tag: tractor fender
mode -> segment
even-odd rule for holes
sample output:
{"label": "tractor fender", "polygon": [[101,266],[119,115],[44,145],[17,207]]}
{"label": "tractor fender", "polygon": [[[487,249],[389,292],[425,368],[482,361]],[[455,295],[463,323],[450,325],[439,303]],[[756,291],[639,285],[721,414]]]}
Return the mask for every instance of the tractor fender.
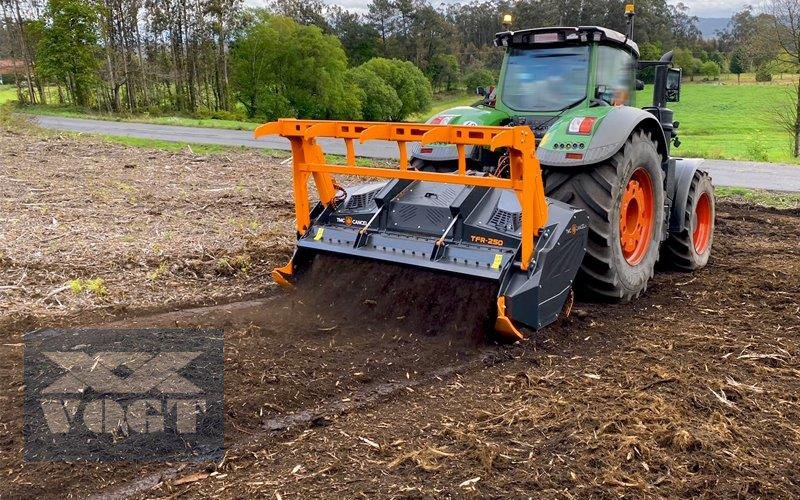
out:
{"label": "tractor fender", "polygon": [[705,160],[701,159],[675,159],[674,187],[667,194],[672,201],[670,210],[669,233],[681,233],[685,228],[685,209],[692,181],[696,172],[700,169]]}
{"label": "tractor fender", "polygon": [[[644,110],[628,106],[620,106],[610,110],[595,127],[595,132],[581,160],[567,158],[565,151],[542,148],[538,150],[539,160],[545,165],[553,167],[573,167],[591,165],[605,161],[617,154],[635,130],[644,129],[657,143],[658,152],[661,156],[663,161],[667,161],[669,154],[666,139],[661,125],[654,115]],[[547,141],[549,146],[554,141]],[[563,120],[572,119],[568,117]]]}

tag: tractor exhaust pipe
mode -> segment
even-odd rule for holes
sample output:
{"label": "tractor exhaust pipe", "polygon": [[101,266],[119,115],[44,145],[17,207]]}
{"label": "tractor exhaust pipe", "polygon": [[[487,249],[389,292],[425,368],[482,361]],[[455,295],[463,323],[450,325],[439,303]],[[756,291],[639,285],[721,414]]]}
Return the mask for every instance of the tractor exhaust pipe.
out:
{"label": "tractor exhaust pipe", "polygon": [[653,98],[653,106],[657,108],[662,108],[666,106],[667,102],[667,75],[674,56],[674,51],[670,51],[662,56],[655,69],[654,91]]}

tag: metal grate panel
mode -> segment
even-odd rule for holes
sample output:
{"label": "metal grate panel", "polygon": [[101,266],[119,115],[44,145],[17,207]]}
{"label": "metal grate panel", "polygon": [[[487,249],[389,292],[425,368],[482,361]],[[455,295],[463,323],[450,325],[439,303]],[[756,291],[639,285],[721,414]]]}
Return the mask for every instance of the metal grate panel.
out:
{"label": "metal grate panel", "polygon": [[489,221],[489,225],[492,225],[499,230],[503,230],[511,232],[517,231],[521,225],[521,213],[510,212],[496,207],[492,213]]}
{"label": "metal grate panel", "polygon": [[361,210],[369,207],[374,204],[374,201],[377,191],[371,191],[371,192],[356,194],[350,196],[346,204],[345,208],[348,210]]}

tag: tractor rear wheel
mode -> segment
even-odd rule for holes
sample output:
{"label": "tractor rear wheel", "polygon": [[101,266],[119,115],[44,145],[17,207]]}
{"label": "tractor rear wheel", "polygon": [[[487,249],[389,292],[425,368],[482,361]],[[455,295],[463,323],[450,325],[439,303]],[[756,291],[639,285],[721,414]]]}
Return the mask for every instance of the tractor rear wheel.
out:
{"label": "tractor rear wheel", "polygon": [[618,154],[603,163],[579,169],[544,168],[546,196],[585,210],[589,214],[590,222],[587,252],[576,280],[575,292],[597,298],[626,302],[639,296],[646,288],[654,273],[663,233],[665,212],[663,208],[665,200],[663,173],[657,145],[645,131],[635,131]]}
{"label": "tractor rear wheel", "polygon": [[681,271],[692,271],[705,267],[710,257],[715,227],[715,199],[713,186],[709,173],[697,170],[692,179],[684,212],[684,229],[681,233],[670,234],[663,248],[663,256],[666,264]]}

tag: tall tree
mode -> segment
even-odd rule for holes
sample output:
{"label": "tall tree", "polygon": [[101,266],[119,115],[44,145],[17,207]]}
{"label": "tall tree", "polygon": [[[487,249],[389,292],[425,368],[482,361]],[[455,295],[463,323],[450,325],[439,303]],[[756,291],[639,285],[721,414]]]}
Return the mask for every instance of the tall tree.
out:
{"label": "tall tree", "polygon": [[775,37],[775,18],[770,14],[765,12],[754,14],[752,7],[747,7],[741,11],[734,14],[727,30],[720,33],[720,43],[722,48],[730,53],[737,51],[747,71],[761,67],[773,61],[778,54],[779,44]]}
{"label": "tall tree", "polygon": [[389,43],[395,32],[398,21],[398,12],[394,0],[373,0],[368,7],[367,19],[371,26],[376,30],[380,37],[381,41],[381,53],[385,56],[389,55]]}
{"label": "tall tree", "polygon": [[366,22],[356,13],[345,10],[338,6],[332,6],[329,10],[329,23],[333,32],[339,39],[346,52],[351,65],[356,66],[378,55],[378,50],[380,34],[373,26]]}
{"label": "tall tree", "polygon": [[327,13],[328,7],[326,3],[320,0],[273,0],[268,4],[270,10],[278,14],[292,19],[299,24],[316,26],[325,32],[330,32],[331,30],[327,20]]}
{"label": "tall tree", "polygon": [[731,56],[730,65],[730,72],[737,75],[737,83],[741,84],[741,74],[746,72],[747,64],[741,50],[735,50]]}
{"label": "tall tree", "polygon": [[[773,33],[783,51],[782,57],[789,63],[796,67],[800,65],[800,3],[796,0],[770,0],[769,7],[774,22]],[[779,122],[792,134],[793,142],[793,153],[794,157],[800,157],[800,80],[799,78],[791,94],[791,107],[780,109],[777,114]]]}
{"label": "tall tree", "polygon": [[45,18],[48,26],[40,46],[38,58],[42,73],[56,79],[67,88],[73,102],[79,106],[88,106],[92,86],[96,79],[97,63],[96,54],[99,48],[97,44],[97,12],[94,6],[81,0],[49,0],[45,12]]}
{"label": "tall tree", "polygon": [[250,116],[261,116],[269,119],[290,114],[303,118],[357,118],[361,111],[361,104],[357,99],[355,90],[345,78],[347,66],[346,56],[338,40],[334,36],[326,35],[316,26],[299,26],[291,19],[279,16],[262,15],[260,21],[250,28],[234,47],[232,55],[233,63],[234,85],[237,97],[247,109]]}

